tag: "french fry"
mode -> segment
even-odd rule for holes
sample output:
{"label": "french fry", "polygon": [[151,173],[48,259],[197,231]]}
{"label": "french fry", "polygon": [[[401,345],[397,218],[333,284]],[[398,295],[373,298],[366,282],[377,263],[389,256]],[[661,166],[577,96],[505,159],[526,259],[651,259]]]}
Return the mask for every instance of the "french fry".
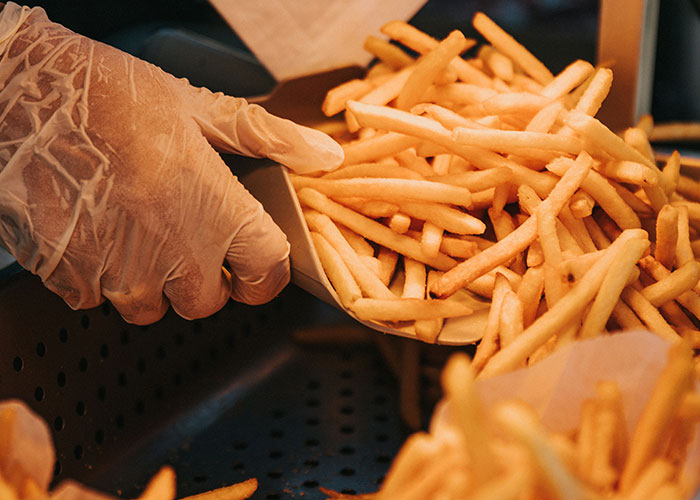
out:
{"label": "french fry", "polygon": [[589,194],[584,191],[578,191],[570,198],[569,206],[572,212],[572,215],[580,219],[590,216],[595,205],[595,201]]}
{"label": "french fry", "polygon": [[523,305],[515,292],[511,291],[504,296],[499,323],[500,339],[500,344],[502,348],[510,344],[523,330],[524,321],[523,314]]}
{"label": "french fry", "polygon": [[552,98],[527,92],[505,92],[503,93],[498,93],[480,102],[481,106],[472,109],[483,109],[483,113],[489,115],[498,115],[507,114],[516,115],[525,114],[530,116],[534,115],[553,102]]}
{"label": "french fry", "polygon": [[[396,298],[392,293],[369,268],[365,265],[337,227],[328,216],[317,212],[307,211],[304,215],[310,229],[319,233],[333,248],[344,263],[363,293],[367,296],[375,298],[389,299]],[[323,244],[316,240],[316,244]]]}
{"label": "french fry", "polygon": [[534,132],[547,133],[551,131],[564,109],[563,101],[557,100],[540,109],[532,118],[525,127],[525,131]]}
{"label": "french fry", "polygon": [[483,45],[479,48],[478,57],[483,60],[485,65],[495,77],[505,82],[510,82],[513,78],[515,73],[513,63],[511,59],[505,56],[489,45]]}
{"label": "french fry", "polygon": [[596,400],[592,397],[583,401],[580,408],[580,412],[579,423],[575,440],[574,466],[580,476],[586,478],[590,477],[594,454],[596,425],[596,415],[597,409]]}
{"label": "french fry", "polygon": [[[444,318],[434,318],[436,319],[422,320],[416,320],[414,324],[414,330],[417,338],[427,343],[435,343],[440,333],[444,323]],[[430,271],[428,274],[426,283],[422,290],[423,294],[423,298],[427,298],[427,288],[439,272],[435,271]]]}
{"label": "french fry", "polygon": [[410,237],[396,234],[387,227],[352,211],[332,201],[317,191],[307,188],[303,188],[297,193],[301,202],[327,215],[338,223],[346,226],[352,230],[370,240],[378,243],[387,248],[398,252],[430,265],[439,270],[445,270],[454,267],[454,261],[442,253],[434,258],[426,257],[420,247],[420,243]]}
{"label": "french fry", "polygon": [[547,67],[543,64],[530,52],[510,35],[503,30],[487,16],[480,12],[474,15],[472,23],[479,33],[485,37],[495,48],[515,62],[529,75],[536,81],[541,84],[545,85],[552,81],[554,77]]}
{"label": "french fry", "polygon": [[[398,262],[419,262],[429,276],[428,293],[419,300],[442,300],[468,292],[482,298],[501,315],[499,295],[495,293],[496,273],[507,274],[513,288],[508,300],[515,313],[522,307],[522,332],[510,343],[487,329],[478,365],[486,375],[536,361],[577,338],[643,326],[674,342],[681,338],[700,345],[700,283],[695,283],[700,253],[700,183],[681,171],[689,162],[677,152],[666,154],[653,151],[650,140],[657,125],[649,115],[618,134],[595,117],[611,87],[613,75],[610,61],[595,66],[577,59],[554,76],[536,57],[483,13],[476,13],[471,24],[485,40],[470,57],[464,51],[476,43],[455,30],[441,41],[402,21],[388,22],[380,30],[389,39],[367,36],[366,49],[379,60],[366,76],[331,89],[326,99],[334,114],[345,111],[347,130],[336,132],[346,157],[342,167],[330,173],[290,177],[302,206],[326,214],[340,229],[355,235],[346,238],[360,261],[376,275],[387,269],[380,281],[400,296],[403,274],[393,275]],[[429,343],[438,339],[440,326],[458,323],[441,317],[424,320],[413,318],[396,327]],[[630,241],[613,274],[603,275],[610,250],[619,252],[620,239]],[[469,324],[488,324],[487,314]],[[504,313],[503,320],[518,319]]]}
{"label": "french fry", "polygon": [[[112,498],[113,495],[105,494],[72,479],[62,480],[55,488],[50,483],[43,470],[46,465],[53,465],[55,449],[48,432],[49,428],[42,418],[27,407],[17,411],[24,403],[18,400],[0,401],[0,471],[0,497],[4,500],[45,500],[60,498]],[[177,483],[174,469],[170,464],[161,467],[148,481],[136,499],[141,500],[175,500],[176,496]],[[253,495],[258,485],[257,479],[252,478],[242,482],[181,498],[181,500],[245,500]],[[37,469],[28,473],[24,469],[29,463]]]}
{"label": "french fry", "polygon": [[547,471],[543,478],[547,483],[547,485],[558,498],[577,499],[585,499],[585,491],[582,484],[566,467],[552,448],[546,436],[546,431],[542,428],[532,410],[524,405],[514,401],[503,403],[495,410],[495,416],[499,422],[509,434],[522,443],[530,450],[534,459],[539,466],[541,470]]}
{"label": "french fry", "polygon": [[344,226],[337,226],[343,236],[360,257],[374,257],[374,249],[363,237],[352,231]]}
{"label": "french fry", "polygon": [[526,271],[520,284],[517,289],[518,296],[523,306],[523,324],[524,328],[528,327],[534,320],[536,316],[543,290],[544,284],[544,275],[541,267],[530,267]]}
{"label": "french fry", "polygon": [[556,216],[550,211],[548,206],[540,203],[535,210],[534,214],[536,218],[537,230],[539,241],[543,251],[544,261],[553,268],[558,268],[562,262],[562,253],[559,240],[556,229]]}
{"label": "french fry", "polygon": [[382,199],[386,197],[398,199],[449,203],[466,207],[471,206],[471,192],[465,188],[428,181],[408,179],[384,178],[371,179],[361,178],[329,180],[319,178],[291,176],[292,183],[296,189],[312,188],[331,197],[351,197],[355,196]]}
{"label": "french fry", "polygon": [[[407,23],[400,21],[392,21],[383,25],[380,31],[384,34],[421,54],[424,54],[436,48],[439,43],[437,40]],[[450,64],[462,81],[480,84],[483,86],[491,86],[491,81],[484,73],[460,58],[456,57]],[[476,41],[470,40],[468,43],[467,48],[474,45]]]}
{"label": "french fry", "polygon": [[423,253],[431,258],[439,255],[443,234],[443,228],[436,225],[429,221],[425,221],[423,225],[420,243]]}
{"label": "french fry", "polygon": [[676,235],[677,233],[676,246],[674,256],[676,263],[680,266],[685,264],[690,261],[695,259],[690,240],[690,232],[687,209],[686,207],[677,207],[677,222]]}
{"label": "french fry", "polygon": [[352,100],[348,105],[349,110],[353,113],[364,126],[382,128],[411,136],[434,143],[470,160],[478,169],[486,169],[498,166],[508,166],[513,172],[513,181],[517,183],[523,183],[531,185],[539,193],[546,194],[551,190],[556,180],[533,171],[515,162],[504,161],[503,157],[486,149],[459,144],[452,140],[450,132],[438,123],[425,117],[413,115],[397,109],[364,104]]}
{"label": "french fry", "polygon": [[[398,97],[407,81],[415,69],[415,65],[411,65],[391,74],[380,84],[376,86],[368,93],[361,97],[361,102],[376,105],[384,105],[392,101]],[[356,121],[350,120],[349,125],[350,131],[357,131],[353,129],[360,128]]]}
{"label": "french fry", "polygon": [[429,88],[423,96],[423,100],[429,102],[422,102],[410,110],[417,114],[424,113],[442,123],[446,127],[451,129],[458,125],[482,128],[486,126],[449,109],[455,106],[481,103],[492,97],[497,96],[498,92],[492,88],[484,87],[468,83],[456,82],[443,85],[436,85]]}
{"label": "french fry", "polygon": [[344,159],[344,165],[350,165],[372,161],[398,153],[416,145],[419,142],[413,137],[397,133],[388,133],[384,134],[380,134],[368,139],[360,139],[343,145]]}
{"label": "french fry", "polygon": [[571,211],[570,204],[563,206],[559,214],[559,219],[562,224],[571,235],[583,253],[597,252],[597,248],[590,235],[583,221],[579,218],[574,217]]}
{"label": "french fry", "polygon": [[445,175],[449,171],[450,159],[452,155],[448,154],[441,154],[434,157],[432,166],[435,173],[439,176]]}
{"label": "french fry", "polygon": [[423,464],[429,462],[436,457],[440,449],[429,437],[427,433],[418,432],[413,434],[405,441],[394,460],[385,480],[382,485],[381,489],[376,496],[377,499],[384,499],[396,498],[396,496],[407,489],[407,485],[411,485],[416,476],[418,471],[422,469]]}
{"label": "french fry", "polygon": [[601,165],[600,171],[607,177],[619,182],[641,186],[655,186],[658,182],[659,176],[645,165],[635,162],[627,160],[609,161]]}
{"label": "french fry", "polygon": [[441,379],[443,390],[447,398],[452,401],[457,417],[460,432],[464,438],[469,453],[473,458],[473,466],[474,476],[481,482],[490,479],[494,476],[496,458],[488,441],[488,436],[485,428],[486,424],[478,398],[473,385],[475,374],[470,362],[464,353],[457,353],[449,358],[443,370]]}
{"label": "french fry", "polygon": [[663,316],[658,309],[641,292],[630,286],[628,286],[622,291],[621,296],[622,300],[630,307],[650,331],[671,342],[679,341],[680,337]]}
{"label": "french fry", "polygon": [[348,306],[360,319],[392,322],[457,317],[471,315],[472,309],[456,301],[433,299],[387,299],[357,298]]}
{"label": "french fry", "polygon": [[[440,249],[441,252],[449,256],[463,259],[475,255],[479,250],[477,241],[469,241],[459,237],[443,235],[441,242]],[[416,239],[420,239],[421,235],[420,231],[409,230],[406,234]]]}
{"label": "french fry", "polygon": [[[477,171],[471,171],[458,174],[447,174],[439,178],[440,182],[464,187],[468,189],[472,192],[481,191],[507,183],[512,179],[513,173],[511,169],[507,167],[498,167],[490,169]],[[427,180],[439,180],[430,176]]]}
{"label": "french fry", "polygon": [[383,200],[362,198],[360,197],[336,197],[335,201],[344,206],[350,208],[359,213],[371,219],[384,218],[392,217],[398,213],[399,209],[398,205],[394,203],[390,203]]}
{"label": "french fry", "polygon": [[181,500],[244,500],[250,498],[255,492],[258,486],[258,482],[256,478],[251,478],[242,482],[219,488],[206,492],[182,498]]}
{"label": "french fry", "polygon": [[405,275],[403,289],[401,297],[405,299],[408,298],[413,298],[422,299],[426,298],[426,285],[427,275],[425,265],[412,259],[404,259],[404,273]]}
{"label": "french fry", "polygon": [[395,157],[400,165],[415,171],[424,177],[427,178],[434,175],[434,171],[425,158],[419,157],[413,147],[402,151],[396,154]]}
{"label": "french fry", "polygon": [[575,285],[571,287],[570,291],[557,302],[555,306],[542,315],[507,347],[497,352],[486,365],[480,374],[485,377],[491,376],[511,370],[518,366],[542,345],[570,321],[581,313],[583,309],[594,296],[613,262],[620,256],[628,239],[645,238],[642,230],[626,230],[616,241],[612,243],[608,250]]}
{"label": "french fry", "polygon": [[397,252],[390,249],[388,247],[382,246],[377,253],[377,259],[380,265],[378,277],[387,287],[391,282],[397,266],[399,255]]}
{"label": "french fry", "polygon": [[655,306],[657,307],[681,295],[696,286],[700,277],[700,263],[694,260],[688,262],[662,279],[644,288],[641,293]]}
{"label": "french fry", "polygon": [[619,477],[620,472],[629,449],[629,440],[625,427],[625,414],[622,394],[618,383],[607,381],[599,381],[596,385],[596,397],[599,407],[599,411],[596,428],[596,453],[594,453],[591,474],[592,483],[600,489],[608,491],[614,487]]}
{"label": "french fry", "polygon": [[477,347],[472,361],[472,365],[475,371],[479,372],[490,357],[497,351],[501,312],[504,297],[511,287],[506,277],[502,274],[496,273],[494,281],[494,285],[491,300],[491,306],[489,310],[486,326],[480,342]]}
{"label": "french fry", "polygon": [[625,497],[631,500],[641,500],[650,498],[665,484],[670,480],[674,472],[672,465],[662,458],[657,458],[647,465],[645,469],[641,472],[639,479],[629,491]]}
{"label": "french fry", "polygon": [[351,273],[336,250],[331,245],[321,234],[314,232],[309,233],[324,270],[337,293],[342,304],[346,307],[348,307],[361,297],[362,293]]}
{"label": "french fry", "polygon": [[597,68],[590,82],[576,104],[574,110],[587,114],[591,116],[595,116],[601,106],[611,87],[613,78],[613,73],[609,68],[602,67]]}
{"label": "french fry", "polygon": [[633,432],[630,442],[630,450],[620,478],[620,489],[624,494],[631,489],[634,480],[652,460],[662,443],[671,420],[682,400],[691,383],[693,374],[692,353],[686,344],[679,342],[670,345],[668,362],[661,374]]}
{"label": "french fry", "polygon": [[367,36],[363,45],[364,50],[372,54],[378,59],[395,69],[400,69],[412,64],[416,61],[399,47],[390,43],[386,40],[372,35]]}
{"label": "french fry", "polygon": [[521,153],[523,148],[531,148],[555,151],[562,154],[576,155],[583,150],[583,144],[574,138],[545,133],[521,131],[510,131],[483,129],[474,129],[459,127],[452,130],[452,138],[459,144],[483,147],[501,153]]}
{"label": "french fry", "polygon": [[420,58],[402,88],[396,102],[397,108],[407,110],[419,102],[424,93],[453,59],[458,56],[469,47],[469,43],[460,31],[454,30],[434,48]]}
{"label": "french fry", "polygon": [[149,481],[143,492],[139,495],[138,500],[174,500],[176,493],[176,482],[175,473],[172,467],[168,466],[163,466]]}
{"label": "french fry", "polygon": [[572,110],[565,116],[564,123],[598,146],[605,152],[611,156],[620,160],[625,160],[634,161],[646,165],[653,170],[659,170],[651,160],[628,144],[598,120],[582,112]]}
{"label": "french fry", "polygon": [[521,275],[507,267],[503,266],[497,266],[493,270],[471,282],[467,287],[468,290],[477,294],[483,297],[491,298],[495,283],[496,274],[503,274],[508,280],[514,290],[518,289],[522,279]]}
{"label": "french fry", "polygon": [[700,123],[694,122],[667,122],[663,123],[654,123],[649,138],[652,142],[685,141],[699,140],[700,136]]}
{"label": "french fry", "polygon": [[540,94],[548,98],[553,99],[560,98],[566,95],[579,85],[585,81],[586,79],[594,70],[593,66],[588,62],[581,60],[577,60],[570,64],[560,73],[544,86]]}
{"label": "french fry", "polygon": [[328,173],[323,176],[324,179],[348,179],[356,177],[398,178],[420,180],[424,177],[414,170],[403,167],[378,163],[362,163],[343,167]]}
{"label": "french fry", "polygon": [[644,328],[644,325],[631,308],[625,304],[621,299],[615,305],[612,312],[612,316],[618,325],[619,329],[624,330],[631,330]]}
{"label": "french fry", "polygon": [[629,127],[624,131],[623,136],[624,141],[650,160],[654,160],[653,150],[646,134],[643,130],[636,127]]}
{"label": "french fry", "polygon": [[[636,213],[625,203],[606,179],[594,170],[591,170],[581,184],[581,188],[586,191],[617,224],[620,228],[624,229],[637,228],[641,227],[641,223]],[[558,175],[562,175],[566,170],[566,163],[564,159],[551,162],[547,165],[547,169]]]}
{"label": "french fry", "polygon": [[451,207],[442,203],[412,202],[399,202],[400,211],[414,218],[427,221],[447,231],[457,234],[482,234],[486,229],[485,224],[479,219],[469,214]]}
{"label": "french fry", "polygon": [[389,218],[388,226],[395,232],[399,234],[405,234],[409,229],[411,225],[412,221],[410,217],[405,214],[401,213],[396,213]]}
{"label": "french fry", "polygon": [[635,126],[636,127],[644,131],[648,138],[650,137],[653,131],[654,125],[654,120],[651,114],[642,114],[639,118]]}
{"label": "french fry", "polygon": [[[640,219],[646,218],[651,220],[655,215],[655,211],[648,203],[648,199],[642,199],[642,196],[632,192],[624,185],[608,177],[608,182],[612,185],[622,200],[630,206]],[[654,186],[651,186],[643,189],[654,189]]]}
{"label": "french fry", "polygon": [[515,469],[508,472],[505,476],[494,479],[481,486],[475,491],[471,497],[475,500],[515,500],[521,497],[524,491],[532,490],[532,484],[533,480],[531,472],[527,470],[519,470]]}
{"label": "french fry", "polygon": [[700,182],[685,175],[680,174],[678,179],[677,192],[681,195],[687,199],[691,201],[700,201]]}
{"label": "french fry", "polygon": [[371,83],[365,80],[357,79],[353,79],[337,86],[327,92],[321,108],[323,113],[327,116],[332,116],[344,111],[347,100],[357,100],[366,94],[373,88]]}
{"label": "french fry", "polygon": [[[660,281],[671,276],[671,271],[667,269],[651,256],[646,256],[639,260],[639,266],[656,280]],[[693,290],[689,290],[674,298],[676,301],[697,318],[700,313],[700,296]]]}
{"label": "french fry", "polygon": [[663,168],[660,178],[662,186],[666,195],[670,196],[678,189],[678,185],[680,181],[680,175],[681,161],[679,152],[676,150],[671,155],[666,162],[665,166]]}
{"label": "french fry", "polygon": [[602,333],[615,305],[618,301],[624,288],[628,283],[630,274],[636,269],[636,264],[649,246],[649,242],[644,240],[631,240],[625,244],[625,250],[621,253],[620,258],[615,264],[616,268],[614,272],[609,273],[604,277],[599,290],[584,320],[579,333],[581,338],[588,338]]}
{"label": "french fry", "polygon": [[[485,250],[479,254],[459,264],[444,275],[435,283],[432,292],[439,296],[448,296],[477,277],[498,265],[509,260],[517,254],[523,251],[535,238],[537,234],[537,228],[536,217],[532,217],[501,241]],[[553,190],[549,197],[542,202],[553,213],[557,213],[568,199],[578,187],[590,170],[590,162],[583,158],[573,164]]]}

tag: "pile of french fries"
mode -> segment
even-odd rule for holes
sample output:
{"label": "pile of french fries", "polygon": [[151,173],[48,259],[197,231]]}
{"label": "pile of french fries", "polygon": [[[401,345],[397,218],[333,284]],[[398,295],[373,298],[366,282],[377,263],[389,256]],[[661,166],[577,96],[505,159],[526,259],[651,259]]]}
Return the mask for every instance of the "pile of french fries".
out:
{"label": "pile of french fries", "polygon": [[[576,339],[632,328],[646,328],[669,340],[688,339],[694,347],[700,346],[700,265],[695,257],[700,251],[700,182],[681,173],[681,157],[676,151],[659,167],[649,140],[655,125],[648,115],[635,126],[616,134],[595,117],[612,84],[612,69],[576,60],[555,76],[536,57],[483,13],[474,15],[473,25],[486,41],[479,45],[456,30],[440,41],[400,20],[388,23],[381,30],[387,39],[369,36],[365,46],[378,60],[363,77],[346,82],[328,91],[322,108],[325,115],[339,117],[332,135],[344,146],[345,162],[338,170],[326,174],[290,176],[321,263],[343,306],[361,319],[408,330],[421,340],[435,343],[448,318],[476,318],[472,327],[484,331],[474,359],[474,368],[485,375],[495,375],[532,363]],[[479,324],[471,298],[485,301],[489,316]]]}
{"label": "pile of french fries", "polygon": [[[47,426],[44,421],[24,404],[17,401],[0,401],[0,500],[49,500],[55,498],[66,500],[76,499],[83,500],[104,500],[111,497],[71,480],[64,480],[52,490],[49,484],[54,467],[54,452]],[[164,466],[152,477],[137,500],[176,500],[176,476],[172,467]],[[187,497],[181,500],[244,500],[250,498],[258,488],[257,479],[252,478],[245,481]]]}
{"label": "pile of french fries", "polygon": [[[545,427],[533,409],[521,400],[506,398],[488,406],[481,402],[475,387],[475,370],[467,355],[459,352],[450,358],[442,373],[443,406],[434,416],[429,431],[413,433],[405,442],[392,464],[378,492],[360,498],[416,500],[445,499],[513,500],[536,499],[601,499],[638,500],[691,498],[697,488],[700,475],[697,467],[689,466],[689,455],[697,450],[688,451],[690,439],[700,426],[700,398],[690,348],[684,341],[671,346],[666,362],[639,417],[629,434],[625,422],[625,405],[617,382],[602,380],[597,383],[595,394],[582,402],[579,424],[569,433],[556,433]],[[352,498],[326,491],[328,498]]]}

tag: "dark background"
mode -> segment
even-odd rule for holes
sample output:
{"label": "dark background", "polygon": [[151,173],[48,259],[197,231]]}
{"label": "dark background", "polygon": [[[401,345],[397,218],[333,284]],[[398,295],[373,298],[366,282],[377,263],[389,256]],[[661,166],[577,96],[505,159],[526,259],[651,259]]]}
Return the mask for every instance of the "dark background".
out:
{"label": "dark background", "polygon": [[[518,36],[520,41],[548,63],[553,65],[552,70],[560,69],[574,57],[594,59],[597,0],[429,0],[413,19],[412,23],[436,37],[442,37],[454,29],[461,29],[467,34],[474,35],[470,23],[474,12],[481,9],[504,27]],[[118,2],[110,0],[28,0],[27,5],[39,5],[45,8],[51,19],[89,37],[118,44],[123,42],[125,32],[134,32],[135,28],[154,29],[177,26],[194,31],[233,45],[244,47],[241,41],[237,39],[207,0],[126,0]]]}

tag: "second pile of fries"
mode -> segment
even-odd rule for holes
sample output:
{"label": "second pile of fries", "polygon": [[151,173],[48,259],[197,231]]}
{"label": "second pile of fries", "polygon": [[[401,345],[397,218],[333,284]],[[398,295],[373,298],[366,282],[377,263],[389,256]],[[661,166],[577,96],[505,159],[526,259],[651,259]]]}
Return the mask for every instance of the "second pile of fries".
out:
{"label": "second pile of fries", "polygon": [[695,255],[700,249],[700,183],[682,174],[679,154],[675,151],[662,166],[656,163],[649,139],[655,125],[650,117],[618,134],[595,118],[612,84],[612,70],[576,60],[555,76],[523,46],[482,13],[475,14],[472,24],[485,40],[480,46],[456,30],[440,42],[403,21],[390,22],[381,29],[387,39],[369,36],[365,46],[379,61],[362,77],[329,90],[323,105],[324,114],[344,118],[334,135],[344,147],[346,163],[337,170],[323,175],[291,176],[319,258],[344,307],[362,319],[407,328],[424,342],[436,342],[445,319],[473,315],[473,298],[483,299],[490,309],[474,361],[475,369],[489,376],[532,363],[573,340],[640,326],[670,340],[688,338],[693,346],[700,344],[700,266]]}
{"label": "second pile of fries", "polygon": [[[468,499],[491,500],[522,499],[605,499],[634,500],[691,498],[697,490],[700,472],[697,466],[698,441],[697,434],[700,417],[700,395],[693,372],[692,353],[685,341],[669,347],[662,370],[640,385],[643,390],[638,394],[618,379],[586,378],[593,386],[589,392],[578,387],[569,404],[580,407],[579,417],[566,422],[565,429],[554,430],[546,423],[537,409],[519,396],[509,396],[485,403],[475,380],[473,367],[465,353],[452,355],[442,372],[443,402],[434,415],[428,430],[412,434],[403,445],[376,495],[375,499]],[[631,409],[636,398],[645,401],[638,414]],[[586,366],[595,372],[595,364],[589,357]],[[647,341],[637,333],[635,340]]]}

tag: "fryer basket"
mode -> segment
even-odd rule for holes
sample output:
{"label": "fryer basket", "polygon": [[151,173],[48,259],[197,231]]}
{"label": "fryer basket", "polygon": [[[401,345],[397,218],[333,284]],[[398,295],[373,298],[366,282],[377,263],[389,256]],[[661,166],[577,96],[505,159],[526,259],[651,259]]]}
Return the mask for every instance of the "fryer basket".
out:
{"label": "fryer basket", "polygon": [[177,473],[179,497],[255,477],[260,483],[254,498],[323,498],[318,485],[346,492],[374,492],[407,434],[399,418],[396,383],[373,344],[301,344],[292,340],[291,331],[315,324],[339,324],[346,321],[342,314],[292,285],[269,304],[252,307],[230,301],[223,310],[204,320],[185,321],[170,311],[162,321],[146,328],[127,324],[109,304],[87,311],[72,311],[28,272],[19,272],[0,286],[0,399],[21,398],[49,424],[56,447],[55,483],[70,477],[111,494],[133,499],[162,464],[171,464]]}

